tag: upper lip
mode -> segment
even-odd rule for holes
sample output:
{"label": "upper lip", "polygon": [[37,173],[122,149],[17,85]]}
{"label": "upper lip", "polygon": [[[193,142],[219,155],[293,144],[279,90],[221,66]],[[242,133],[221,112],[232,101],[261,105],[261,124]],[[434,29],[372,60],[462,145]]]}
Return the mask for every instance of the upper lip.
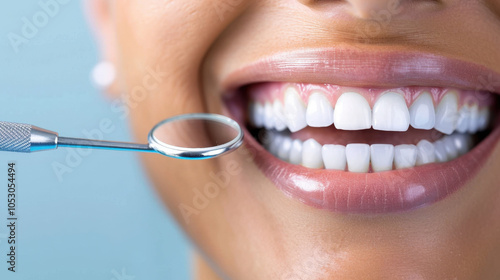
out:
{"label": "upper lip", "polygon": [[274,54],[243,66],[227,75],[222,81],[223,88],[230,91],[251,83],[276,81],[289,82],[300,82],[322,84],[332,84],[349,86],[372,87],[422,86],[439,87],[451,87],[469,90],[500,92],[500,74],[482,65],[458,59],[420,51],[391,51],[385,50],[369,51],[356,48],[328,48],[326,49],[304,49]]}

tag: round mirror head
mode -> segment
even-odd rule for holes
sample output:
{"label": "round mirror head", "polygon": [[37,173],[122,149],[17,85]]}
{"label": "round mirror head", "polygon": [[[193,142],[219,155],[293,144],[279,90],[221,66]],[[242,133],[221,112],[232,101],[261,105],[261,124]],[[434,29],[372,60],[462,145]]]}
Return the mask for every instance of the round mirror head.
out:
{"label": "round mirror head", "polygon": [[173,117],[160,122],[152,129],[149,135],[149,145],[158,152],[164,155],[177,158],[188,159],[206,159],[215,157],[233,151],[241,145],[243,140],[243,131],[237,122],[225,116],[213,114],[203,114],[186,114]]}

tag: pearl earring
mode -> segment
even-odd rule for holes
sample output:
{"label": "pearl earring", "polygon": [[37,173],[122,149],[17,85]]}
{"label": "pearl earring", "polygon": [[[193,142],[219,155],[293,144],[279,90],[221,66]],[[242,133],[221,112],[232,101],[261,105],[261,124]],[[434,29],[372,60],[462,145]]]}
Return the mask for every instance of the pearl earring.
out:
{"label": "pearl earring", "polygon": [[115,67],[111,62],[107,61],[102,61],[97,64],[94,67],[91,72],[91,80],[96,87],[102,90],[106,89],[112,85],[116,78],[116,71]]}

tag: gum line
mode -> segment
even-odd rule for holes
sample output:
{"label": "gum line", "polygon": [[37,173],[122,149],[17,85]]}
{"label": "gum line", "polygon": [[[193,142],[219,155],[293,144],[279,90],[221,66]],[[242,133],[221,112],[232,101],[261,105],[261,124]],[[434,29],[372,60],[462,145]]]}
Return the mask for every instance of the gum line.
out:
{"label": "gum line", "polygon": [[387,92],[395,92],[401,94],[404,98],[409,108],[413,103],[422,93],[427,92],[431,94],[435,107],[447,93],[452,92],[457,94],[459,98],[458,103],[459,109],[464,105],[476,104],[480,107],[491,106],[494,102],[493,94],[483,91],[462,90],[450,88],[422,87],[378,88],[365,88],[347,87],[329,84],[282,83],[280,82],[273,82],[271,83],[263,83],[251,85],[245,89],[251,100],[264,104],[266,102],[272,102],[277,99],[284,103],[284,92],[288,87],[292,87],[296,88],[303,102],[307,105],[310,95],[314,92],[322,92],[330,102],[333,108],[342,93],[349,92],[355,92],[360,94],[366,99],[370,106],[373,107],[377,99],[383,94]]}

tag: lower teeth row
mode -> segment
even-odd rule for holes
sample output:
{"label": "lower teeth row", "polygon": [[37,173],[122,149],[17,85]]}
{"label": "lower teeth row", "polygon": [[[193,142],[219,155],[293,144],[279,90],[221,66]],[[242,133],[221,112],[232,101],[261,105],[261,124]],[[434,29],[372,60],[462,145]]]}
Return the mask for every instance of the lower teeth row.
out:
{"label": "lower teeth row", "polygon": [[445,162],[450,161],[468,152],[473,146],[473,138],[471,134],[456,133],[446,136],[432,143],[426,140],[422,140],[416,145],[410,145],[370,144],[353,143],[346,146],[329,144],[322,145],[312,138],[304,141],[292,138],[287,134],[271,130],[266,132],[260,140],[268,151],[280,159],[293,164],[302,165],[309,168],[321,168],[337,170],[346,170],[352,172],[369,172],[371,167],[372,172],[377,172],[407,168],[437,162]]}

